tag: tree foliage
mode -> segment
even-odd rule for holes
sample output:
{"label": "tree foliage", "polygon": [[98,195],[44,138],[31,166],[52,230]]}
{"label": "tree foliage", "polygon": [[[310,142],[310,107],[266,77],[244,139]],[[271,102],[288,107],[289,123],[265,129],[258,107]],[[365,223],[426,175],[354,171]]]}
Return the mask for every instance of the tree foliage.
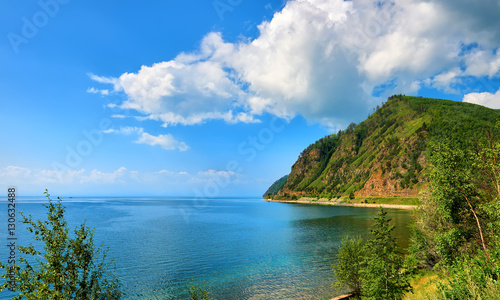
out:
{"label": "tree foliage", "polygon": [[439,293],[436,297],[442,299],[500,299],[500,167],[499,162],[500,156],[499,127],[497,123],[497,128],[485,130],[483,136],[475,138],[475,146],[463,150],[452,141],[439,144],[434,148],[432,162],[434,169],[431,178],[430,192],[423,194],[420,200],[421,208],[417,210],[415,232],[410,249],[410,258],[417,267],[434,268],[438,267],[446,273],[449,278],[439,285]]}
{"label": "tree foliage", "polygon": [[387,217],[387,212],[381,209],[379,213],[374,219],[374,224],[371,231],[373,238],[367,242],[366,246],[369,250],[369,254],[365,259],[365,266],[362,271],[362,279],[364,282],[362,289],[362,294],[368,299],[401,299],[407,291],[411,288],[406,275],[403,271],[403,257],[395,238],[392,233],[395,227],[390,224],[391,219]]}
{"label": "tree foliage", "polygon": [[288,175],[286,175],[281,178],[275,181],[268,189],[263,195],[264,198],[266,198],[273,195],[276,195],[281,188],[285,183],[288,177]]}
{"label": "tree foliage", "polygon": [[351,289],[353,294],[359,296],[363,299],[402,299],[405,293],[409,291],[411,287],[408,281],[408,275],[403,269],[403,257],[395,238],[392,234],[395,226],[390,224],[391,219],[387,217],[387,212],[381,208],[379,214],[374,218],[374,222],[371,231],[373,237],[365,243],[360,237],[344,239],[337,256],[337,264],[332,266],[337,280],[334,287],[338,288],[347,287]]}
{"label": "tree foliage", "polygon": [[[480,142],[476,148],[463,150],[451,144],[438,144],[433,151],[432,163],[434,167],[431,177],[430,192],[420,198],[421,207],[416,214],[416,235],[422,237],[419,242],[415,240],[412,247],[414,255],[419,256],[419,263],[428,264],[431,268],[436,262],[446,266],[451,266],[457,258],[464,254],[473,255],[480,250],[487,252],[489,248],[498,246],[500,229],[499,200],[499,188],[500,176],[498,161],[500,157],[500,144],[489,140]],[[431,256],[434,258],[425,262],[420,259]]]}
{"label": "tree foliage", "polygon": [[358,237],[351,238],[347,237],[343,239],[341,246],[337,255],[337,264],[331,265],[336,278],[335,288],[340,289],[347,287],[353,294],[358,296],[361,295],[362,282],[361,277],[361,271],[365,264],[364,259],[366,255],[366,250],[365,243],[361,237],[357,236]]}
{"label": "tree foliage", "polygon": [[[78,299],[119,299],[121,295],[119,281],[113,274],[113,261],[107,260],[107,249],[102,245],[95,248],[94,241],[94,232],[83,223],[75,229],[72,236],[64,217],[65,207],[61,204],[62,199],[58,197],[58,201],[52,201],[48,191],[44,191],[49,203],[43,207],[47,208],[47,220],[33,220],[31,215],[27,217],[23,216],[22,223],[27,224],[27,230],[32,234],[35,241],[43,244],[43,250],[38,249],[33,245],[17,247],[21,255],[19,260],[20,264],[14,266],[16,286],[15,290],[19,294],[13,299],[51,299],[55,300]],[[6,279],[10,277],[10,265],[0,264],[4,271],[2,277]],[[8,282],[2,286],[2,290],[10,287]]]}
{"label": "tree foliage", "polygon": [[192,279],[189,286],[188,287],[188,291],[190,298],[188,299],[193,300],[214,300],[210,294],[209,290],[204,287],[199,285],[195,283],[194,279]]}

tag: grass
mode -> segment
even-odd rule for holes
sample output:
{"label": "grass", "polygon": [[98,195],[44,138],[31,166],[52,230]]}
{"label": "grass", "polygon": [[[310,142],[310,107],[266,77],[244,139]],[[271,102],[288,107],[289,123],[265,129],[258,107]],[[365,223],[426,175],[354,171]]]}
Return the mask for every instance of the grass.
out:
{"label": "grass", "polygon": [[418,197],[400,197],[394,196],[396,197],[355,197],[355,199],[344,198],[344,203],[358,203],[365,204],[363,203],[372,204],[382,204],[405,205],[418,205]]}
{"label": "grass", "polygon": [[413,288],[413,292],[407,293],[403,298],[403,300],[434,300],[438,298],[438,283],[443,279],[439,279],[443,276],[435,272],[429,271],[422,271],[413,278],[410,283]]}
{"label": "grass", "polygon": [[[344,197],[337,199],[334,197],[329,201],[336,201],[341,200],[342,203],[351,204],[379,204],[402,205],[418,205],[418,197],[355,197],[355,199],[349,199],[348,197]],[[268,198],[275,200],[297,200],[299,199],[294,199],[290,196],[281,196],[275,195]],[[323,201],[319,201],[319,197],[315,195],[306,195],[303,197],[310,198],[309,201],[319,203],[320,205]],[[300,196],[297,198],[301,198]]]}

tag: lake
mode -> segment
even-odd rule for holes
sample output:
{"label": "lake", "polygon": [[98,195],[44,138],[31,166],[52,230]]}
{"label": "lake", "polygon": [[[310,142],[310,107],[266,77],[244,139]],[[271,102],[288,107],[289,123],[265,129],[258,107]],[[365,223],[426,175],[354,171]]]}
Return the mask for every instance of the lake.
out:
{"label": "lake", "polygon": [[[125,299],[187,299],[186,286],[191,279],[211,290],[215,299],[329,299],[338,294],[331,286],[335,279],[331,270],[342,238],[347,235],[369,236],[370,219],[377,214],[378,209],[373,208],[273,203],[257,199],[226,198],[222,199],[200,200],[180,198],[73,198],[62,200],[67,209],[66,218],[72,228],[86,220],[88,226],[95,228],[95,237],[97,242],[105,241],[110,248],[108,256],[116,258],[117,275],[121,281]],[[407,246],[412,212],[404,210],[386,209],[396,225],[395,233],[401,246]],[[16,209],[30,214],[36,219],[45,217],[42,198],[19,198]],[[18,244],[27,245],[30,241],[27,231],[18,224]],[[7,202],[1,215],[0,223],[7,227]],[[1,261],[6,262],[9,250],[5,247],[0,252]],[[7,241],[6,230],[1,230],[0,239]],[[0,299],[9,299],[9,292],[3,292]]]}

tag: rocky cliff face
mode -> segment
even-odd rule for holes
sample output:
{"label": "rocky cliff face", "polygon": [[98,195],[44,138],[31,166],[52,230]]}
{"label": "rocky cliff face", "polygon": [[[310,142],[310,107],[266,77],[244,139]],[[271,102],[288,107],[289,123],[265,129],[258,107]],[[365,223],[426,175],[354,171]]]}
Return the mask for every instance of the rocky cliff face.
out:
{"label": "rocky cliff face", "polygon": [[357,196],[392,196],[415,197],[421,189],[427,185],[430,167],[428,159],[432,153],[432,144],[441,141],[459,142],[469,140],[473,136],[479,134],[487,127],[493,126],[496,120],[500,119],[500,111],[466,103],[444,100],[410,97],[399,95],[390,97],[387,102],[365,121],[357,125],[353,123],[345,130],[323,138],[306,148],[292,167],[290,174],[277,194],[284,195],[312,195],[332,197],[353,193]]}

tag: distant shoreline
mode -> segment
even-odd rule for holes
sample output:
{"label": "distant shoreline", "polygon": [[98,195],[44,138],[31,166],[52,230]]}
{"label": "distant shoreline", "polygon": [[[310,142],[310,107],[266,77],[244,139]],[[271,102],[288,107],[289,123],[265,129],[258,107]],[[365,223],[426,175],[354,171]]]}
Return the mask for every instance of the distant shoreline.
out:
{"label": "distant shoreline", "polygon": [[376,208],[380,207],[387,208],[402,209],[411,210],[416,208],[416,205],[410,205],[388,204],[384,204],[362,203],[346,203],[338,201],[331,201],[324,199],[317,200],[313,200],[309,198],[302,198],[298,200],[284,200],[262,199],[265,201],[270,202],[289,203],[302,204],[325,205],[343,206],[362,207],[369,207]]}

